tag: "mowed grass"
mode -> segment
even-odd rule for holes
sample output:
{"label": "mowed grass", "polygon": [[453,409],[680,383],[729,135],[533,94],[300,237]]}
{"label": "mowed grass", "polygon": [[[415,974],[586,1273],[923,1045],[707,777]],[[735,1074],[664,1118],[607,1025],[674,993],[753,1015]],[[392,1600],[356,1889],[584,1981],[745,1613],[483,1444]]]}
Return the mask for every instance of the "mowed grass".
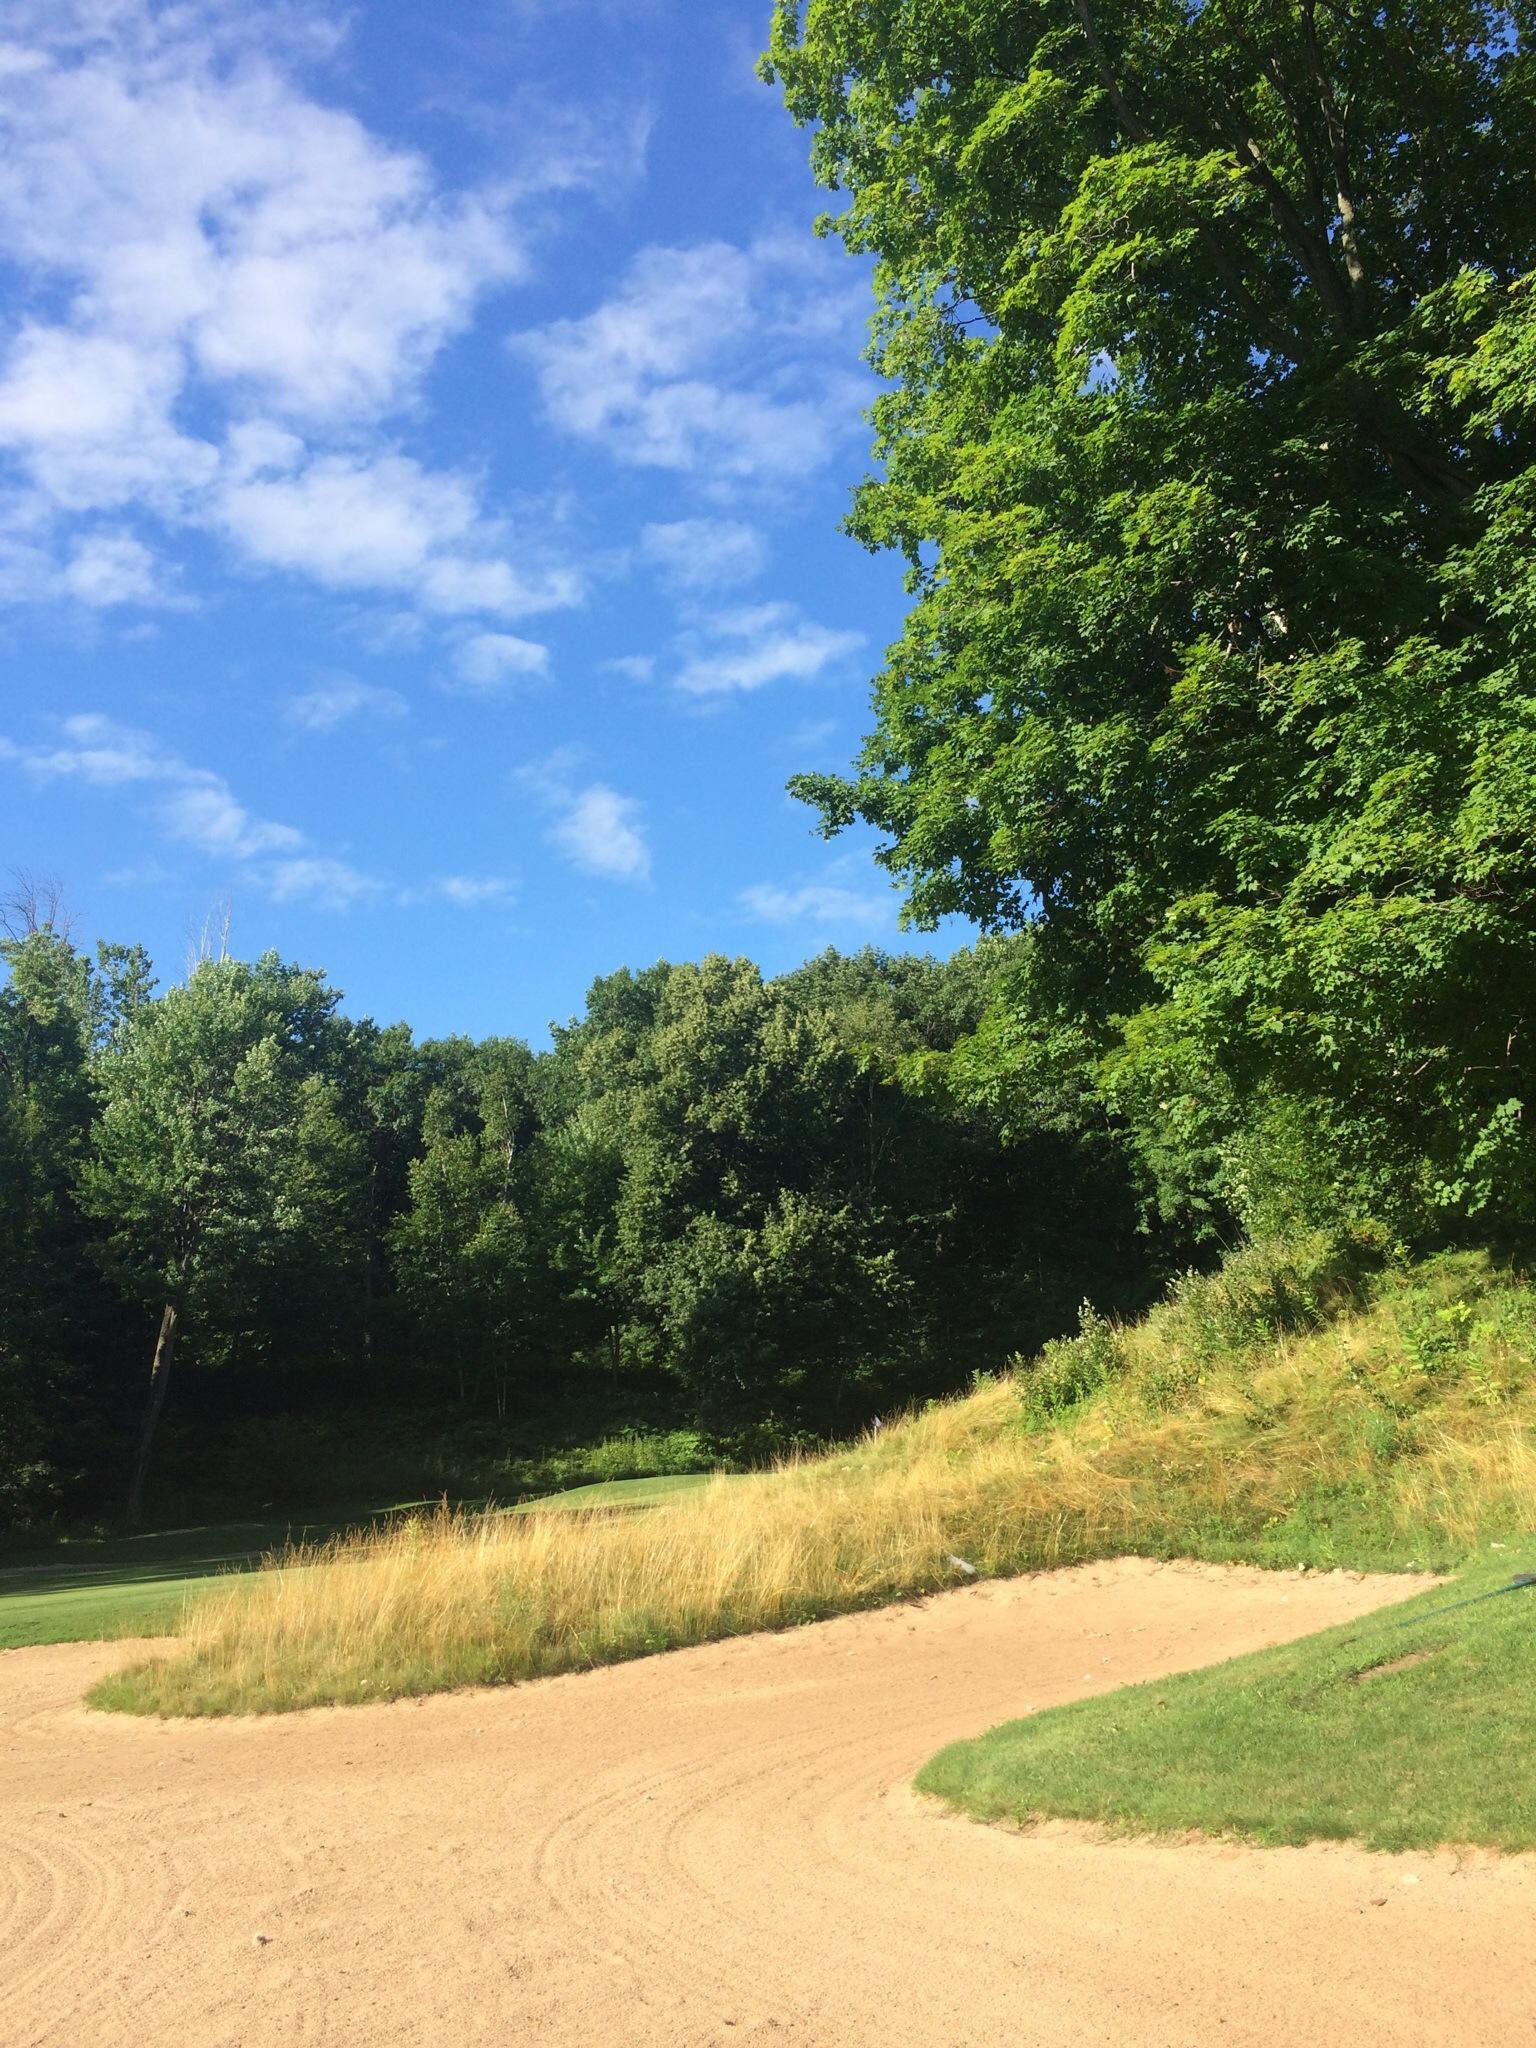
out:
{"label": "mowed grass", "polygon": [[712,1475],[695,1473],[658,1475],[624,1480],[596,1481],[521,1503],[509,1511],[520,1515],[577,1512],[648,1507],[662,1500],[691,1492],[709,1483]]}
{"label": "mowed grass", "polygon": [[[283,1566],[321,1554],[326,1542],[434,1508],[430,1502],[370,1506],[306,1522],[292,1519],[244,1521],[57,1545],[39,1558],[0,1569],[0,1649],[178,1633],[190,1598],[205,1591],[209,1578],[229,1579],[252,1573],[267,1563]],[[509,1513],[578,1513],[638,1508],[703,1484],[706,1475],[673,1475],[632,1480],[596,1482],[512,1508]],[[225,1585],[220,1594],[238,1598],[244,1586]]]}
{"label": "mowed grass", "polygon": [[317,1519],[249,1519],[96,1539],[82,1538],[59,1543],[0,1568],[0,1649],[173,1632],[179,1627],[187,1600],[209,1579],[253,1572],[268,1559],[430,1504],[416,1503],[365,1506]]}
{"label": "mowed grass", "polygon": [[1521,1549],[1490,1554],[1456,1580],[1407,1604],[1300,1642],[1157,1683],[1144,1684],[1012,1722],[941,1752],[919,1774],[917,1785],[978,1819],[1024,1823],[1048,1816],[1073,1818],[1117,1830],[1233,1835],[1267,1844],[1348,1838],[1385,1851],[1453,1843],[1522,1851],[1536,1846],[1536,1781],[1527,1765],[1536,1748],[1536,1588],[1508,1591],[1460,1608],[1452,1604],[1508,1584],[1515,1573],[1536,1571],[1536,1542]]}
{"label": "mowed grass", "polygon": [[160,1579],[145,1584],[104,1579],[99,1585],[69,1585],[45,1590],[14,1590],[15,1585],[36,1589],[38,1573],[0,1573],[0,1650],[72,1642],[174,1633],[180,1622],[187,1595],[202,1582],[202,1576]]}
{"label": "mowed grass", "polygon": [[962,1583],[961,1560],[985,1576],[1128,1552],[1290,1565],[1445,1568],[1536,1525],[1536,1300],[1522,1281],[1468,1258],[1354,1289],[1320,1262],[1251,1255],[1212,1280],[1189,1281],[1142,1326],[1119,1332],[1097,1323],[1020,1374],[924,1411],[843,1452],[743,1478],[713,1478],[631,1515],[554,1513],[409,1517],[373,1537],[297,1552],[247,1586],[212,1589],[190,1606],[182,1649],[104,1681],[91,1696],[98,1706],[172,1714],[281,1710],[533,1677],[839,1613]]}

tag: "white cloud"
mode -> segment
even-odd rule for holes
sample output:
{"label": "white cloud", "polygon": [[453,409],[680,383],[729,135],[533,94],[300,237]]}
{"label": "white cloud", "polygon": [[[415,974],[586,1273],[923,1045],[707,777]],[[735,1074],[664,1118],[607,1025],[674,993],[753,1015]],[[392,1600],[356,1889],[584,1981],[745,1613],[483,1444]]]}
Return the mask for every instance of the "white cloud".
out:
{"label": "white cloud", "polygon": [[337,676],[290,700],[286,708],[288,721],[308,731],[328,732],[350,719],[360,716],[393,720],[404,716],[409,708],[401,692],[382,686],[372,685],[351,677]]}
{"label": "white cloud", "polygon": [[493,195],[442,193],[423,157],[379,142],[353,115],[319,103],[268,60],[225,64],[221,25],[207,7],[166,11],[156,23],[144,9],[124,10],[84,54],[49,47],[46,32],[32,42],[27,69],[0,82],[12,154],[0,205],[0,232],[20,258],[76,290],[85,333],[142,354],[152,340],[180,355],[189,373],[251,389],[289,414],[326,419],[373,414],[397,404],[443,341],[465,324],[480,291],[522,273],[525,258]]}
{"label": "white cloud", "polygon": [[503,688],[512,677],[542,673],[548,667],[548,649],[542,645],[507,633],[483,632],[471,636],[460,642],[454,653],[454,668],[459,681],[473,691],[492,695]]}
{"label": "white cloud", "polygon": [[160,596],[153,555],[137,540],[127,534],[99,533],[85,537],[76,547],[62,574],[62,585],[69,595],[92,608],[156,601]]}
{"label": "white cloud", "polygon": [[334,589],[405,591],[427,611],[454,614],[485,612],[509,618],[572,603],[581,592],[578,575],[523,549],[531,567],[515,570],[496,550],[508,537],[482,516],[473,488],[462,477],[428,470],[399,454],[321,456],[290,469],[291,449],[275,436],[264,450],[241,444],[237,466],[210,497],[213,520],[259,565],[303,573]]}
{"label": "white cloud", "polygon": [[252,562],[337,589],[392,592],[434,614],[514,616],[576,599],[580,579],[488,513],[471,479],[424,469],[388,443],[384,421],[417,402],[426,370],[487,294],[525,275],[527,264],[510,188],[446,191],[423,156],[380,140],[352,114],[320,102],[279,59],[324,51],[340,30],[291,9],[238,7],[223,0],[153,9],[137,0],[12,0],[0,65],[0,246],[21,277],[28,317],[0,336],[0,457],[67,538],[40,531],[0,547],[0,579],[8,595],[100,603],[151,600],[157,588],[127,531],[80,559],[66,544],[73,520],[100,511],[217,531]]}
{"label": "white cloud", "polygon": [[788,887],[772,884],[757,884],[742,891],[739,900],[743,908],[759,921],[781,926],[806,924],[871,929],[890,925],[894,921],[894,894],[876,895],[833,884],[808,883]]}
{"label": "white cloud", "polygon": [[534,364],[546,410],[559,428],[600,443],[623,462],[694,473],[716,493],[744,483],[784,483],[817,471],[858,423],[858,408],[869,392],[868,379],[857,370],[864,281],[825,246],[769,237],[745,249],[719,241],[683,248],[649,247],[638,252],[618,290],[593,312],[514,337],[513,346]]}
{"label": "white cloud", "polygon": [[62,720],[65,744],[51,749],[25,749],[10,741],[5,742],[6,757],[21,761],[37,779],[77,778],[91,785],[111,787],[140,781],[161,782],[180,780],[188,771],[174,756],[165,752],[149,735],[97,714],[80,714]]}
{"label": "white cloud", "polygon": [[105,789],[141,784],[164,791],[151,812],[165,834],[213,859],[236,861],[255,884],[279,901],[306,899],[341,909],[381,886],[343,861],[314,851],[306,835],[296,827],[256,815],[242,803],[221,775],[188,763],[147,734],[98,714],[77,714],[62,721],[63,743],[53,748],[28,748],[0,737],[0,759],[19,764],[37,780],[73,779]]}
{"label": "white cloud", "polygon": [[270,896],[278,902],[309,901],[323,908],[346,910],[359,900],[378,894],[382,885],[344,861],[333,857],[306,855],[277,861],[266,868],[260,878]]}
{"label": "white cloud", "polygon": [[647,655],[628,655],[609,659],[599,664],[604,671],[618,674],[633,682],[643,683],[651,679],[656,667],[655,657]]}
{"label": "white cloud", "polygon": [[642,822],[643,807],[638,800],[615,791],[604,782],[580,782],[581,749],[566,746],[516,772],[515,778],[553,818],[548,835],[551,843],[581,872],[610,879],[645,883],[650,879],[651,857]]}
{"label": "white cloud", "polygon": [[782,601],[718,611],[705,617],[681,637],[685,659],[675,678],[679,688],[692,695],[749,692],[781,680],[811,681],[831,665],[859,651],[865,637],[858,632],[821,626],[804,618],[795,607]]}
{"label": "white cloud", "polygon": [[515,894],[516,884],[506,877],[450,875],[436,879],[431,892],[441,899],[457,907],[474,908],[493,903],[505,903]]}
{"label": "white cloud", "polygon": [[31,491],[5,492],[0,486],[0,601],[28,603],[47,600],[100,612],[116,607],[161,606],[181,603],[150,550],[133,535],[117,528],[86,527],[61,551],[54,542],[50,509]]}
{"label": "white cloud", "polygon": [[517,881],[509,876],[448,874],[436,877],[425,883],[400,890],[395,899],[402,907],[412,908],[441,903],[467,910],[498,904],[507,905],[517,896]]}
{"label": "white cloud", "polygon": [[561,798],[560,813],[550,835],[554,843],[580,871],[613,880],[648,881],[651,869],[649,850],[639,821],[641,807],[635,799],[621,795],[603,783],[595,783]]}
{"label": "white cloud", "polygon": [[719,589],[751,579],[766,565],[768,550],[762,533],[752,525],[730,519],[690,518],[671,522],[646,524],[641,533],[640,556],[672,589],[688,592]]}
{"label": "white cloud", "polygon": [[245,859],[266,853],[295,851],[304,845],[304,835],[295,827],[256,817],[238,801],[222,779],[205,771],[185,770],[175,778],[185,784],[160,805],[158,814],[171,836],[189,842],[207,854]]}
{"label": "white cloud", "polygon": [[[26,481],[63,513],[118,509],[138,503],[156,515],[175,515],[216,472],[219,451],[208,442],[182,433],[170,417],[184,370],[178,350],[155,337],[128,337],[27,324],[0,359],[0,452],[8,451]],[[0,238],[6,229],[0,208]]]}

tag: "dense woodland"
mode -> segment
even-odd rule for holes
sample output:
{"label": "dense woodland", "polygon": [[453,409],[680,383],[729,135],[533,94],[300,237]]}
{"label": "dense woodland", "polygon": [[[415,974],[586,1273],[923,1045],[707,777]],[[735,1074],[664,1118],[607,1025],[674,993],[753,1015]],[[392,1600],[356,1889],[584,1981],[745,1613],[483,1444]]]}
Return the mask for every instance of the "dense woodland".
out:
{"label": "dense woodland", "polygon": [[1536,1217],[1536,1154],[1527,1125],[1536,970],[1536,211],[1531,9],[1429,0],[1379,10],[1340,0],[779,0],[766,60],[841,207],[826,228],[876,258],[874,472],[856,494],[850,534],[906,559],[912,609],[875,687],[873,730],[851,775],[796,778],[827,832],[872,823],[917,928],[959,911],[988,936],[953,961],[829,955],[776,982],[724,958],[608,976],[546,1054],[348,1022],[321,976],[277,962],[212,960],[164,991],[132,949],[84,958],[48,919],[12,939],[0,1012],[0,1495],[14,1517],[127,1495],[145,1420],[165,1386],[175,1484],[219,1466],[230,1420],[345,1418],[362,1435],[385,1415],[509,1430],[570,1400],[609,1420],[685,1424],[729,1455],[857,1428],[891,1404],[946,1390],[1073,1323],[1078,1303],[1127,1308],[1173,1265],[1245,1232],[1341,1231],[1389,1256],[1447,1240],[1525,1253]]}
{"label": "dense woodland", "polygon": [[[724,957],[607,976],[543,1054],[514,1039],[417,1041],[408,1028],[346,1019],[321,975],[277,960],[210,959],[162,991],[140,952],[105,946],[90,960],[47,920],[4,945],[10,980],[0,995],[0,1194],[8,1256],[0,1280],[0,1497],[12,1519],[154,1496],[162,1421],[171,1459],[159,1492],[205,1505],[248,1489],[312,1505],[336,1485],[335,1456],[358,1478],[460,1481],[507,1446],[644,1425],[692,1431],[696,1456],[748,1456],[863,1427],[881,1410],[954,1387],[1072,1323],[1084,1293],[1115,1307],[1145,1299],[1156,1260],[1121,1153],[1102,1116],[1069,1099],[1042,1105],[1035,1130],[1007,1139],[995,1116],[899,1086],[904,1062],[950,1049],[981,1017],[989,959],[826,955],[778,981]],[[456,1449],[434,1467],[422,1445],[446,1434]]]}

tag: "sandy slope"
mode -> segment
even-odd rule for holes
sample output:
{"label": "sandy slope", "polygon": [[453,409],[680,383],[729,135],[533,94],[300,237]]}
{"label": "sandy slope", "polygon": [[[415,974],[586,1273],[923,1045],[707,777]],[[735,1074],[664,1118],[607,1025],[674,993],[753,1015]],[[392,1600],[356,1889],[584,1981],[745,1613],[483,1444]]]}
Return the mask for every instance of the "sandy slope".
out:
{"label": "sandy slope", "polygon": [[1103,1843],[1061,1828],[1026,1836],[975,1826],[917,1800],[906,1781],[939,1743],[1025,1709],[1240,1652],[1358,1614],[1411,1589],[1402,1582],[1122,1563],[963,1590],[926,1603],[508,1690],[259,1721],[158,1724],[87,1714],[75,1702],[123,1646],[77,1646],[0,1655],[0,2041],[8,2048],[300,2048],[300,2044],[817,2044],[817,2048],[1233,2044],[1536,2044],[1536,1861]]}

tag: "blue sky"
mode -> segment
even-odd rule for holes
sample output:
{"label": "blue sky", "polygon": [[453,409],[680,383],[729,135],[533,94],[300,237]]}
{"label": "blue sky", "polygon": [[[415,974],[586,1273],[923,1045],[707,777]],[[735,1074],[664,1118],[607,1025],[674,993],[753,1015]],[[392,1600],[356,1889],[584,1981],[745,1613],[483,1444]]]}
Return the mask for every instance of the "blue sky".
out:
{"label": "blue sky", "polygon": [[353,1010],[440,1031],[541,1033],[611,967],[731,950],[780,970],[826,945],[899,944],[896,895],[857,839],[824,844],[782,786],[795,769],[846,766],[867,723],[868,682],[904,608],[899,564],[870,557],[836,530],[866,452],[868,273],[809,227],[827,200],[810,182],[804,138],[753,72],[768,0],[366,0],[352,8],[95,0],[8,0],[0,26],[0,601],[0,863],[62,878],[82,934],[144,939],[167,976],[183,971],[191,935],[228,898],[234,948],[326,966]]}

